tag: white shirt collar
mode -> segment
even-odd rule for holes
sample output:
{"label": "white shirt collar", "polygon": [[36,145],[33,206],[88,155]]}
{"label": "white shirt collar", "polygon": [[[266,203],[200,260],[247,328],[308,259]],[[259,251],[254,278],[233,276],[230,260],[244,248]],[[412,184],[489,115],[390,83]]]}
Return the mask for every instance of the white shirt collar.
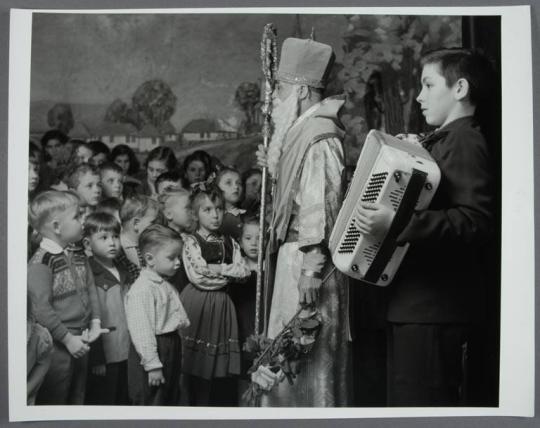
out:
{"label": "white shirt collar", "polygon": [[162,283],[166,281],[159,275],[159,274],[152,270],[147,268],[143,268],[140,274],[146,278],[146,279],[155,283],[161,284]]}
{"label": "white shirt collar", "polygon": [[58,243],[54,241],[49,238],[44,237],[41,241],[40,243],[40,247],[44,250],[52,254],[58,254],[63,253],[63,249]]}

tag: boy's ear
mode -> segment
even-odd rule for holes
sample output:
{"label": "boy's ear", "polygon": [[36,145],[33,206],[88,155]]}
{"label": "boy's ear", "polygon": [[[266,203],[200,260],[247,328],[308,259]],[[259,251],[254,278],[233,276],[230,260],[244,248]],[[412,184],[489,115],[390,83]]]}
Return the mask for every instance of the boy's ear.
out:
{"label": "boy's ear", "polygon": [[140,218],[139,217],[135,217],[130,221],[132,222],[132,226],[135,231],[138,232],[138,226],[140,222]]}
{"label": "boy's ear", "polygon": [[464,78],[459,78],[456,82],[454,86],[455,88],[455,96],[456,100],[461,101],[468,97],[470,88],[469,86],[469,82]]}
{"label": "boy's ear", "polygon": [[91,250],[90,241],[91,240],[87,237],[84,237],[82,241],[83,245],[86,251],[87,250]]}
{"label": "boy's ear", "polygon": [[162,211],[163,215],[167,221],[171,221],[172,220],[172,216],[171,209],[167,209]]}
{"label": "boy's ear", "polygon": [[144,259],[147,266],[152,267],[153,267],[154,263],[154,256],[150,253],[147,252],[143,254],[143,259]]}
{"label": "boy's ear", "polygon": [[59,233],[61,228],[60,222],[57,218],[53,218],[50,224],[54,232],[58,234]]}

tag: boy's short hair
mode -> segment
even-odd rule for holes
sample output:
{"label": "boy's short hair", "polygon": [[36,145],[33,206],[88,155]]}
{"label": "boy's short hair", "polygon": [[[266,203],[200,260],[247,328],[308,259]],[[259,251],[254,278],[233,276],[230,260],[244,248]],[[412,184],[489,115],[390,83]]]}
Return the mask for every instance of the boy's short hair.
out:
{"label": "boy's short hair", "polygon": [[146,228],[139,237],[138,245],[142,255],[148,252],[152,253],[155,249],[163,246],[171,241],[176,241],[182,243],[181,236],[177,232],[170,228],[159,224],[153,224]]}
{"label": "boy's short hair", "polygon": [[128,221],[136,217],[144,217],[149,209],[154,209],[159,212],[159,207],[158,203],[147,196],[143,195],[133,195],[133,196],[126,198],[120,210],[120,218],[123,225]]}
{"label": "boy's short hair", "polygon": [[438,64],[440,69],[440,74],[445,78],[446,84],[449,88],[453,85],[461,78],[465,79],[469,84],[469,101],[475,106],[486,100],[490,95],[493,88],[494,78],[494,70],[493,65],[487,56],[485,56],[480,50],[461,48],[446,48],[428,52],[421,57],[421,65],[432,64]]}
{"label": "boy's short hair", "polygon": [[40,193],[33,198],[29,206],[29,221],[32,227],[37,231],[41,231],[45,223],[49,221],[51,217],[57,213],[66,211],[73,206],[79,206],[79,198],[75,193],[71,192],[50,190]]}
{"label": "boy's short hair", "polygon": [[66,183],[70,189],[76,189],[80,183],[81,177],[89,173],[93,175],[100,176],[99,170],[94,166],[87,163],[81,163],[83,164],[73,166],[72,168],[67,171],[66,178]]}
{"label": "boy's short hair", "polygon": [[123,176],[123,170],[120,166],[113,162],[109,161],[107,161],[99,166],[99,170],[100,174],[102,174],[106,171],[113,171],[118,173]]}
{"label": "boy's short hair", "polygon": [[190,198],[192,193],[184,189],[177,189],[179,190],[169,191],[164,193],[158,196],[158,201],[162,208],[163,209],[167,209],[173,206],[176,201],[181,198],[185,197]]}
{"label": "boy's short hair", "polygon": [[222,193],[217,187],[212,186],[209,190],[201,190],[195,189],[191,196],[193,211],[197,216],[201,204],[204,199],[207,198],[213,203],[218,206],[224,207],[224,201]]}
{"label": "boy's short hair", "polygon": [[117,218],[109,213],[103,212],[95,212],[87,215],[83,228],[83,237],[90,237],[94,234],[102,231],[115,233],[120,235],[121,226]]}
{"label": "boy's short hair", "polygon": [[171,170],[173,171],[167,171],[163,173],[158,176],[155,182],[155,188],[157,189],[160,183],[167,181],[179,182],[182,187],[184,188],[188,188],[189,186],[186,181],[184,177],[177,171],[175,170]]}

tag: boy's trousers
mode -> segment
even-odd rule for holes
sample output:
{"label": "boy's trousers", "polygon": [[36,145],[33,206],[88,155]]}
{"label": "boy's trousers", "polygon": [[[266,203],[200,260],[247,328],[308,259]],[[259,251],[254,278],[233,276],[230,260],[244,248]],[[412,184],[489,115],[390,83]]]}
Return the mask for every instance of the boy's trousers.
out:
{"label": "boy's trousers", "polygon": [[127,360],[119,362],[106,364],[106,372],[104,376],[97,376],[91,373],[90,366],[87,380],[86,399],[85,404],[94,405],[129,405],[127,371]]}
{"label": "boy's trousers", "polygon": [[466,391],[467,345],[467,324],[404,324],[390,323],[388,328],[387,361],[387,405],[392,406],[455,406],[464,405],[464,395]]}
{"label": "boy's trousers", "polygon": [[54,347],[51,358],[51,364],[39,391],[36,400],[36,405],[83,405],[85,400],[85,395],[87,372],[88,358],[88,354],[78,359],[72,357],[66,347],[60,342],[54,341]]}
{"label": "boy's trousers", "polygon": [[133,405],[160,406],[172,406],[179,405],[181,361],[181,341],[177,331],[160,335],[156,335],[158,355],[163,366],[162,369],[165,383],[157,387],[148,385],[148,374],[141,364],[141,360],[132,343],[128,359],[128,382],[129,396]]}

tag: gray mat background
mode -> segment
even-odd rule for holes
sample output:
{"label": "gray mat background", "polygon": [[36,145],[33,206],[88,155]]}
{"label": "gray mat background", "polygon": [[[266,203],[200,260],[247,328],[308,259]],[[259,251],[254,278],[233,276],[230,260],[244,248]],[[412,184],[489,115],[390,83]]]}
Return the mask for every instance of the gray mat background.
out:
{"label": "gray mat background", "polygon": [[[537,78],[540,74],[540,42],[539,38],[540,2],[536,0],[506,1],[487,0],[483,1],[473,0],[413,0],[357,0],[315,1],[297,0],[293,3],[285,0],[233,0],[176,0],[0,0],[0,200],[7,201],[7,139],[8,105],[9,8],[48,9],[91,9],[209,7],[265,7],[278,6],[283,7],[300,6],[309,7],[340,6],[402,6],[482,6],[531,5],[533,61],[534,122],[537,131],[540,125],[540,82]],[[495,417],[413,418],[337,420],[287,420],[277,421],[265,420],[231,421],[88,421],[8,423],[8,387],[7,306],[7,203],[3,202],[0,214],[0,270],[1,274],[0,285],[0,359],[0,427],[13,426],[58,428],[77,427],[85,428],[92,427],[138,428],[147,427],[188,427],[207,428],[215,426],[226,427],[248,427],[256,424],[258,428],[278,427],[319,428],[330,426],[334,428],[350,427],[397,428],[429,427],[448,428],[473,427],[477,428],[528,427],[540,427],[540,410],[538,397],[535,401],[535,418]],[[536,319],[536,365],[535,383],[538,389],[539,333],[540,322]],[[540,209],[535,207],[535,233],[540,234],[539,217]],[[535,172],[540,168],[540,157],[538,150],[534,150]],[[537,294],[535,301],[536,314],[539,313],[540,299]],[[540,190],[540,180],[537,172],[535,175],[535,187]],[[539,253],[537,248],[534,261],[539,262]],[[395,14],[400,12],[396,7]]]}

